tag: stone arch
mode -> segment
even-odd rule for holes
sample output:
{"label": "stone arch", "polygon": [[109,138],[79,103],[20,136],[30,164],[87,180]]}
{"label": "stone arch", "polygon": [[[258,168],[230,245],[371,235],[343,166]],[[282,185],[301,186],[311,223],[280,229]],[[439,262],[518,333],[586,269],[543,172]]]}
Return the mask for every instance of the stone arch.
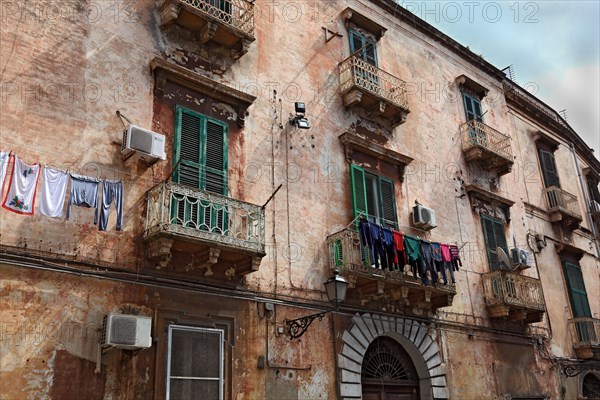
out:
{"label": "stone arch", "polygon": [[445,399],[449,398],[448,390],[446,384],[446,373],[437,342],[430,337],[426,323],[407,318],[399,318],[367,313],[361,315],[357,313],[352,318],[353,325],[342,334],[342,353],[338,354],[340,381],[340,392],[342,399],[348,400],[362,399],[361,372],[363,358],[370,344],[378,336],[388,336],[399,342],[410,355],[419,376],[420,384],[420,394],[422,399]]}

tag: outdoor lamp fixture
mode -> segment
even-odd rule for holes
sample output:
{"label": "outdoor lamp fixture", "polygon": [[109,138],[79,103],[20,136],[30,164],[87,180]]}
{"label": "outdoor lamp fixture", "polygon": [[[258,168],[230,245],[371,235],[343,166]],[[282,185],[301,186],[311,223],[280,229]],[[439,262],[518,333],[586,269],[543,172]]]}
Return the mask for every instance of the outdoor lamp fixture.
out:
{"label": "outdoor lamp fixture", "polygon": [[297,128],[302,129],[310,129],[310,124],[307,118],[305,118],[305,103],[301,102],[295,102],[295,108],[296,116],[289,119],[289,124]]}
{"label": "outdoor lamp fixture", "polygon": [[[344,278],[340,276],[338,271],[334,270],[332,276],[324,283],[329,301],[336,307],[345,300],[348,283]],[[285,322],[286,328],[291,340],[301,337],[306,331],[312,322],[317,318],[321,320],[329,311],[318,313],[292,320],[286,320]]]}

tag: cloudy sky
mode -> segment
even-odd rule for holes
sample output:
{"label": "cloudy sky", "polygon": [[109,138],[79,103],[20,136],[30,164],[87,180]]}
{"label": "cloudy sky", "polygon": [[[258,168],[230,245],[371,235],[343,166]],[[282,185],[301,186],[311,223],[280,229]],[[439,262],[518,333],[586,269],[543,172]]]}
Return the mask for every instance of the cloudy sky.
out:
{"label": "cloudy sky", "polygon": [[600,159],[600,0],[566,1],[547,0],[537,1],[399,1],[404,7],[484,58],[500,69],[512,64],[515,72],[515,80],[557,111],[566,109],[568,122],[595,152],[596,157]]}

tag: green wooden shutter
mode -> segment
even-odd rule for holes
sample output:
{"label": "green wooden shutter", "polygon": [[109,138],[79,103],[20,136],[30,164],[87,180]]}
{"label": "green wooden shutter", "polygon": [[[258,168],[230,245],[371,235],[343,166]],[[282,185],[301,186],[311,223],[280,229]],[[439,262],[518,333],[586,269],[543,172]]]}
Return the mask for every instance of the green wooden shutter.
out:
{"label": "green wooden shutter", "polygon": [[188,186],[197,188],[201,188],[202,152],[201,146],[202,138],[202,119],[198,115],[183,108],[178,107],[176,111],[176,124],[175,143],[174,148],[175,156],[173,160],[174,165],[179,163],[174,175],[175,182]]}
{"label": "green wooden shutter", "polygon": [[579,265],[567,262],[563,262],[564,269],[572,307],[573,313],[575,317],[592,317],[581,269]]}
{"label": "green wooden shutter", "polygon": [[538,150],[545,186],[548,187],[555,186],[560,188],[560,183],[555,161],[554,154],[551,152],[540,149]]}
{"label": "green wooden shutter", "polygon": [[352,198],[353,202],[354,218],[356,218],[361,214],[366,217],[368,214],[367,201],[366,190],[365,175],[365,171],[361,168],[353,164],[350,165]]}
{"label": "green wooden shutter", "polygon": [[483,122],[483,118],[481,109],[481,105],[480,100],[470,95],[463,91],[463,98],[465,109],[466,119],[467,121],[474,120],[478,121]]}
{"label": "green wooden shutter", "polygon": [[228,163],[227,156],[228,149],[227,142],[227,125],[219,121],[207,119],[206,124],[204,162],[205,167],[204,188],[208,191],[219,194],[227,195],[228,186],[227,183]]}
{"label": "green wooden shutter", "polygon": [[381,208],[383,215],[384,220],[382,224],[391,228],[397,229],[396,204],[394,185],[393,181],[387,178],[379,177],[379,184],[381,204]]}
{"label": "green wooden shutter", "polygon": [[498,247],[502,248],[508,256],[508,251],[503,221],[481,214],[481,218],[484,234],[486,245],[486,249],[488,260],[490,270],[494,270],[503,269],[503,265],[499,262],[499,258],[497,248]]}

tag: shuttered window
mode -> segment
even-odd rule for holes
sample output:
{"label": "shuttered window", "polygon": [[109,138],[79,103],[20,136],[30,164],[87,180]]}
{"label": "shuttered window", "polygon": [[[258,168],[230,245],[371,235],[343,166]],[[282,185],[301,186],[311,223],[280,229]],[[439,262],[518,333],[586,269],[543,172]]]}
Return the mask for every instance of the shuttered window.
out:
{"label": "shuttered window", "polygon": [[504,265],[500,263],[497,248],[501,247],[508,256],[508,251],[503,221],[483,214],[480,215],[486,244],[486,250],[488,258],[488,262],[490,270],[507,269]]}
{"label": "shuttered window", "polygon": [[362,168],[352,164],[350,167],[352,196],[353,203],[354,217],[355,218],[362,214],[366,216],[371,222],[375,222],[388,227],[397,229],[396,204],[394,185],[392,180],[367,172]]}
{"label": "shuttered window", "polygon": [[[177,166],[174,172],[174,181],[182,185],[188,186],[221,195],[228,196],[228,181],[227,177],[228,157],[227,124],[179,106],[176,109],[174,156],[173,163]],[[171,218],[173,223],[197,229],[223,234],[227,231],[228,225],[227,210],[222,206],[184,196],[174,196],[172,203]]]}
{"label": "shuttered window", "polygon": [[545,186],[549,187],[553,186],[560,187],[560,183],[558,173],[556,166],[554,155],[552,152],[540,149],[538,149],[538,153],[541,165],[544,182]]}
{"label": "shuttered window", "polygon": [[373,40],[353,30],[349,31],[350,48],[350,52],[370,64],[374,66],[378,65],[377,61],[376,42]]}
{"label": "shuttered window", "polygon": [[569,262],[563,261],[563,266],[569,293],[573,313],[574,317],[592,317],[581,269],[579,265]]}
{"label": "shuttered window", "polygon": [[466,121],[474,120],[478,121],[483,122],[482,110],[480,100],[469,93],[463,92],[463,98],[466,116]]}
{"label": "shuttered window", "polygon": [[209,191],[218,194],[227,195],[227,124],[210,118],[182,107],[176,107],[175,156],[173,161],[175,165],[179,162],[173,178],[177,183]]}

